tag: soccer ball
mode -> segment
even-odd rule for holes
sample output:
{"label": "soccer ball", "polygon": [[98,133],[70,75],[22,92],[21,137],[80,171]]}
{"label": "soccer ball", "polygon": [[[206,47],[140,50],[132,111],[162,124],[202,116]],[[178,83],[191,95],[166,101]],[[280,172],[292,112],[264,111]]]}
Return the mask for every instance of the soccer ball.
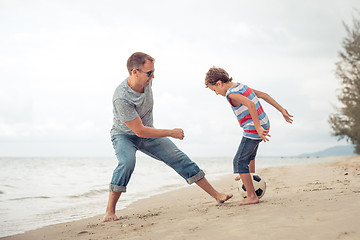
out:
{"label": "soccer ball", "polygon": [[[251,175],[255,191],[255,192],[259,199],[265,194],[266,188],[266,183],[264,179],[257,174],[253,173],[251,173]],[[247,192],[245,187],[241,179],[238,182],[238,190],[242,197],[245,198],[247,197]]]}

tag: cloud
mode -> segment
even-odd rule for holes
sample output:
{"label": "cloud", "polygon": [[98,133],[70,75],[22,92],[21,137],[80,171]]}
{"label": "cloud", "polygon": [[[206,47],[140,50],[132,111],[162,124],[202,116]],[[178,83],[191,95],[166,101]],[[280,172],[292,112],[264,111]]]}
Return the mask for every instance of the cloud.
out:
{"label": "cloud", "polygon": [[339,84],[333,73],[338,51],[341,47],[341,39],[346,35],[341,20],[349,22],[354,7],[358,5],[357,1],[342,1],[292,2],[284,1],[270,2],[224,1],[184,1],[180,2],[154,1],[139,1],[134,12],[132,3],[120,1],[60,1],[56,2],[32,1],[1,1],[0,6],[0,104],[0,139],[6,148],[0,149],[2,155],[16,155],[16,145],[22,145],[23,155],[84,155],[87,147],[93,149],[88,154],[113,155],[109,135],[112,122],[112,95],[116,86],[127,77],[126,60],[134,51],[144,51],[156,58],[156,69],[153,87],[155,102],[154,111],[155,123],[158,128],[184,128],[186,137],[184,141],[175,141],[178,145],[191,155],[233,156],[241,137],[241,131],[226,100],[214,94],[203,86],[206,71],[213,65],[225,68],[234,79],[256,89],[268,92],[296,117],[293,126],[287,126],[277,111],[264,103],[265,110],[269,115],[272,126],[272,140],[263,147],[262,154],[266,155],[275,153],[296,154],[336,144],[336,139],[330,136],[326,117],[333,111],[332,104],[337,102],[335,94]]}

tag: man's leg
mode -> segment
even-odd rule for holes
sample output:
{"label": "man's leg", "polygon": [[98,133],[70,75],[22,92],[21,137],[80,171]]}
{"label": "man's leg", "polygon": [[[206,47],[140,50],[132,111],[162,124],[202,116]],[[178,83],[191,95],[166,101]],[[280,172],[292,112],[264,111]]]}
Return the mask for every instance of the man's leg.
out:
{"label": "man's leg", "polygon": [[203,178],[197,181],[196,184],[211,196],[216,199],[219,204],[222,203],[223,203],[229,199],[234,195],[230,194],[225,194],[217,192],[207,180],[204,176]]}
{"label": "man's leg", "polygon": [[197,165],[197,164],[190,160],[187,155],[177,148],[173,142],[167,138],[160,138],[158,139],[149,139],[140,150],[152,157],[161,161],[162,161],[172,168],[190,184],[195,183],[211,196],[216,199],[218,203],[222,203],[231,198],[232,195],[223,194],[216,191],[207,180],[204,176],[204,174]]}
{"label": "man's leg", "polygon": [[104,222],[114,221],[118,220],[118,218],[115,214],[115,210],[116,206],[117,203],[119,198],[120,198],[121,192],[109,192],[109,198],[107,207],[105,216],[104,217]]}
{"label": "man's leg", "polygon": [[136,150],[136,145],[139,138],[134,136],[124,135],[116,135],[113,140],[113,145],[118,161],[118,165],[114,171],[113,174],[110,186],[109,187],[110,189],[108,203],[106,210],[106,213],[104,217],[104,222],[119,220],[115,213],[116,205],[120,197],[122,192],[126,192],[126,187],[129,181],[133,171],[135,167],[136,157],[135,158]]}

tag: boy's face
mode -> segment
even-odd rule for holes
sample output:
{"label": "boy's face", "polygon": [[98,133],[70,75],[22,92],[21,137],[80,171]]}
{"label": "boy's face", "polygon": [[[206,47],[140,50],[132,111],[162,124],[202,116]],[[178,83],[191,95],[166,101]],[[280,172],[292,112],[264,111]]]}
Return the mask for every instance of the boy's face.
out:
{"label": "boy's face", "polygon": [[223,87],[223,83],[220,81],[219,81],[214,85],[209,84],[208,87],[210,89],[216,93],[216,95],[226,96],[226,92],[227,90]]}

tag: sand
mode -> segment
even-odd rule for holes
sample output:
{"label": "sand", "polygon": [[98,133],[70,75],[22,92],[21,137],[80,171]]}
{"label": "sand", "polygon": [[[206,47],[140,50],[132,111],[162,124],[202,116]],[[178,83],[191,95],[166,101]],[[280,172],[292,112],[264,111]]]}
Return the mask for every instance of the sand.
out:
{"label": "sand", "polygon": [[150,239],[262,239],[270,240],[288,239],[325,239],[360,239],[360,156],[338,157],[339,161],[305,165],[274,167],[257,171],[267,181],[267,190],[259,204],[244,206],[236,205],[241,199],[232,173],[218,181],[212,182],[213,186],[220,191],[234,194],[234,197],[224,204],[220,205],[195,185],[135,202],[125,209],[116,212],[121,220],[115,222],[107,223],[102,222],[103,215],[73,222],[53,225],[2,239],[27,239],[31,240],[50,239]]}

